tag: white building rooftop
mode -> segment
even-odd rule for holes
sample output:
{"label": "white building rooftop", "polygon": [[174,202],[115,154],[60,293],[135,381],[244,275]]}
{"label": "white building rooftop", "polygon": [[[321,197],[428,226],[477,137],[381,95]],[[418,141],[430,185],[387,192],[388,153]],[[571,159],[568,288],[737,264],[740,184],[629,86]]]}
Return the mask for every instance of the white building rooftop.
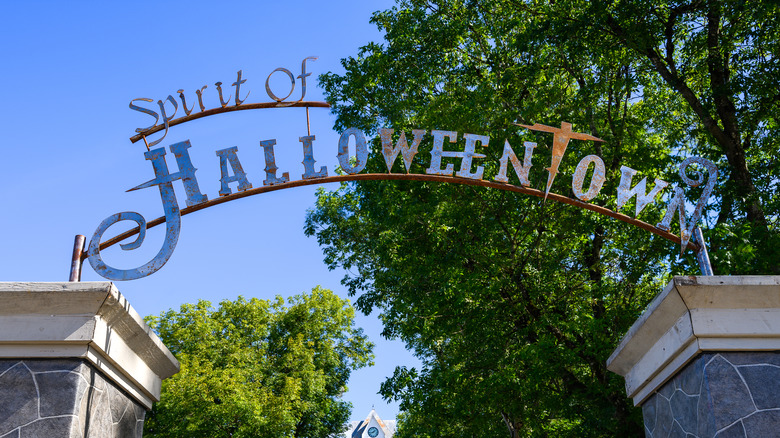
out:
{"label": "white building rooftop", "polygon": [[392,438],[396,430],[396,420],[382,420],[373,408],[364,421],[352,421],[348,429],[344,434],[345,438]]}

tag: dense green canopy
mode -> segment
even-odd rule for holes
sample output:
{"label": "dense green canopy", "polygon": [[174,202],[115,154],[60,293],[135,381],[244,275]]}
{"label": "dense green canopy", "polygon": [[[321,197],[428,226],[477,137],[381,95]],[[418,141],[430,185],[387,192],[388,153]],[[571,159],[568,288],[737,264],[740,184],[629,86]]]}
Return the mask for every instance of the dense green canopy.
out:
{"label": "dense green canopy", "polygon": [[144,437],[216,437],[319,438],[340,436],[350,417],[351,404],[340,400],[351,371],[370,364],[372,345],[353,323],[354,311],[350,304],[328,290],[317,287],[311,293],[290,297],[287,308],[280,296],[274,301],[239,298],[235,301],[222,301],[217,309],[206,301],[182,305],[179,311],[170,310],[147,320],[181,364],[181,372],[164,381],[161,399],[147,416]]}
{"label": "dense green canopy", "polygon": [[[780,106],[780,11],[774,1],[716,1],[670,2],[623,1],[413,0],[374,15],[373,22],[386,32],[385,43],[365,45],[357,56],[343,60],[346,73],[320,76],[338,119],[337,130],[355,126],[371,134],[386,126],[411,137],[411,129],[442,129],[490,136],[490,146],[482,149],[486,180],[496,175],[505,139],[521,156],[523,141],[537,142],[530,179],[533,188],[545,188],[552,135],[518,128],[511,123],[559,125],[563,121],[606,142],[571,141],[551,191],[571,196],[572,170],[584,155],[600,155],[606,164],[606,184],[593,202],[613,209],[621,165],[635,169],[651,183],[655,177],[686,188],[689,213],[702,192],[686,187],[677,173],[680,161],[694,154],[714,161],[720,169],[719,183],[702,220],[716,274],[767,274],[780,272],[778,223],[778,110]],[[641,417],[625,397],[621,378],[605,370],[605,361],[625,331],[671,275],[698,273],[692,253],[679,257],[679,248],[642,230],[576,208],[510,193],[463,186],[414,182],[365,182],[345,185],[333,192],[321,191],[306,226],[324,248],[328,265],[346,267],[350,273],[344,280],[361,311],[380,309],[386,336],[403,339],[423,362],[422,369],[399,368],[383,385],[383,395],[400,400],[404,412],[398,437],[619,436],[642,435]],[[412,172],[425,174],[431,145],[430,134],[421,144]],[[367,171],[386,172],[379,140],[374,141]],[[655,225],[666,211],[662,201],[646,208],[638,218]],[[621,211],[633,216],[633,201]],[[520,184],[510,167],[510,184]],[[462,150],[463,140],[447,149]],[[404,172],[398,161],[393,171]]]}

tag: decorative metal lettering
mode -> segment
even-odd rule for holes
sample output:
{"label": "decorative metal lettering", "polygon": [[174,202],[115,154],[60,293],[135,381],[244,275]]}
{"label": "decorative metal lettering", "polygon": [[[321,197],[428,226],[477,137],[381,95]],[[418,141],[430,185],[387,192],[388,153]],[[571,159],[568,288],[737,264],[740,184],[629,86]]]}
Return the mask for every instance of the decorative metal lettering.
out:
{"label": "decorative metal lettering", "polygon": [[100,253],[100,242],[105,231],[114,224],[123,220],[133,220],[138,226],[138,236],[134,242],[119,246],[124,250],[136,249],[143,243],[146,232],[146,220],[137,212],[121,212],[108,217],[99,225],[90,242],[88,251],[90,264],[99,275],[112,280],[132,280],[147,276],[157,271],[169,260],[178,240],[181,224],[180,213],[172,182],[181,179],[187,191],[187,205],[194,205],[206,201],[207,197],[201,194],[195,176],[196,169],[192,166],[187,150],[190,146],[189,140],[169,146],[174,154],[180,171],[170,175],[165,158],[165,148],[160,148],[145,152],[145,159],[151,161],[156,178],[129,190],[131,191],[158,185],[165,215],[166,235],[162,248],[152,260],[137,268],[125,270],[114,268],[105,264]]}
{"label": "decorative metal lettering", "polygon": [[[295,78],[293,74],[289,70],[285,68],[279,67],[271,72],[268,76],[266,80],[265,85],[266,91],[269,97],[280,103],[288,98],[293,92],[295,88]],[[291,88],[289,92],[285,97],[281,98],[277,97],[271,90],[269,82],[272,75],[278,71],[280,71],[288,75],[291,82]]]}
{"label": "decorative metal lettering", "polygon": [[232,96],[228,96],[227,100],[223,100],[223,95],[221,87],[222,83],[223,82],[216,82],[215,85],[217,89],[219,96],[219,100],[222,108],[225,108],[228,104]]}
{"label": "decorative metal lettering", "polygon": [[[258,104],[244,104],[252,91],[247,91],[245,96],[241,99],[241,85],[247,82],[243,77],[243,70],[238,70],[237,75],[237,80],[231,84],[235,89],[234,105],[229,105],[232,95],[225,98],[222,87],[223,82],[219,81],[215,83],[219,104],[218,108],[207,110],[204,101],[204,92],[209,86],[205,85],[196,91],[200,113],[193,114],[194,106],[187,109],[185,93],[183,89],[176,90],[183,105],[185,115],[181,118],[172,120],[177,108],[177,104],[170,95],[164,100],[158,102],[164,102],[170,99],[174,106],[174,114],[169,117],[165,116],[166,111],[161,106],[161,113],[163,113],[163,125],[159,125],[161,115],[149,109],[133,104],[138,101],[153,102],[150,98],[142,98],[132,99],[129,108],[155,117],[155,123],[145,128],[136,128],[135,132],[140,134],[130,137],[133,143],[159,131],[166,130],[162,137],[147,144],[151,146],[158,144],[165,136],[169,127],[197,117],[241,109],[248,109]],[[286,68],[280,67],[273,70],[267,77],[265,83],[266,93],[274,102],[276,107],[303,106],[307,107],[312,106],[328,107],[326,102],[304,102],[307,91],[307,78],[313,74],[307,71],[307,61],[317,61],[317,56],[311,56],[303,59],[301,63],[301,72],[297,77],[301,82],[301,95],[299,99],[294,101],[287,100],[293,93],[296,87],[296,76]],[[271,76],[278,71],[287,75],[290,80],[291,87],[287,95],[283,97],[279,97],[271,90],[270,81]]]}
{"label": "decorative metal lettering", "polygon": [[242,70],[239,70],[237,74],[237,81],[232,84],[232,85],[236,87],[235,94],[235,105],[237,106],[242,104],[248,97],[250,93],[248,90],[247,94],[242,101],[239,98],[240,89],[240,85],[246,82],[246,79],[242,80],[241,75],[242,77]]}
{"label": "decorative metal lettering", "polygon": [[136,128],[134,132],[143,132],[152,128],[157,125],[157,123],[159,120],[159,114],[151,110],[134,105],[133,102],[137,101],[152,102],[154,100],[147,98],[139,98],[131,100],[129,105],[130,109],[154,116],[155,120],[154,124],[146,128]]}
{"label": "decorative metal lettering", "polygon": [[[408,144],[405,132],[401,131],[395,146],[392,140],[393,128],[380,129],[382,152],[389,174],[400,152],[407,175],[361,174],[368,162],[368,147],[364,134],[356,128],[349,128],[340,135],[337,154],[340,167],[346,174],[329,177],[327,167],[322,165],[316,172],[313,143],[317,137],[310,135],[299,137],[302,146],[304,171],[299,181],[290,181],[289,172],[283,172],[279,178],[274,149],[277,141],[273,139],[259,141],[264,152],[265,176],[261,187],[254,188],[238,158],[238,146],[215,151],[220,163],[220,198],[211,202],[201,192],[188,150],[191,146],[189,140],[170,145],[169,150],[174,154],[179,171],[169,174],[164,147],[144,152],[145,159],[151,162],[156,177],[127,191],[158,186],[165,216],[148,223],[140,213],[127,211],[112,215],[101,222],[90,241],[86,257],[99,275],[112,280],[129,280],[144,277],[159,270],[169,259],[177,243],[181,226],[181,215],[247,195],[243,193],[232,193],[229,183],[238,182],[237,191],[255,194],[278,189],[322,182],[379,179],[401,179],[431,181],[444,181],[498,188],[553,199],[601,213],[641,227],[670,240],[680,241],[682,250],[689,247],[696,249],[704,273],[711,275],[701,231],[696,227],[716,183],[718,174],[714,163],[699,157],[689,157],[680,164],[679,174],[684,184],[695,188],[704,183],[704,175],[700,171],[686,172],[695,163],[705,168],[708,174],[707,181],[691,217],[687,219],[685,209],[685,193],[680,185],[675,185],[663,219],[656,227],[600,206],[579,202],[589,201],[600,193],[606,179],[604,161],[596,155],[588,155],[579,162],[572,177],[572,191],[579,201],[550,192],[570,139],[604,141],[589,134],[574,132],[570,123],[562,122],[560,129],[540,124],[516,125],[535,131],[553,133],[552,154],[544,191],[530,188],[529,176],[536,142],[525,142],[522,164],[506,139],[498,171],[492,182],[484,181],[484,166],[478,164],[473,172],[475,159],[482,159],[487,156],[476,152],[477,146],[489,147],[490,136],[463,133],[463,151],[444,150],[445,137],[451,143],[459,142],[457,131],[432,130],[431,160],[424,174],[409,174],[426,130],[414,129],[412,144]],[[155,118],[154,125],[134,130],[139,134],[130,139],[134,142],[142,138],[152,147],[165,139],[170,126],[212,114],[243,109],[294,106],[306,106],[308,123],[308,108],[313,106],[328,107],[325,102],[303,102],[307,89],[307,62],[318,57],[306,57],[301,64],[301,98],[296,101],[287,101],[296,88],[296,78],[290,70],[279,66],[265,78],[266,92],[273,102],[258,104],[245,104],[250,92],[241,99],[242,69],[236,73],[234,105],[228,106],[233,96],[223,97],[222,82],[215,83],[221,107],[206,110],[203,95],[206,85],[195,91],[201,113],[193,114],[194,105],[188,109],[183,89],[177,90],[185,116],[174,120],[179,105],[172,95],[157,101],[159,112],[135,104],[135,102],[154,102],[147,97],[130,100],[129,108]],[[119,244],[123,250],[135,250],[144,242],[147,228],[166,222],[166,236],[162,247],[154,258],[138,268],[123,270],[107,266],[101,255],[101,241],[105,232],[115,223],[128,220],[137,223],[137,229],[126,232],[102,244],[105,248],[137,234],[134,242]],[[631,188],[636,171],[623,165],[617,195],[617,210],[624,207],[632,197],[636,196],[635,218],[668,186],[667,182],[655,178],[655,186],[648,194],[645,178]],[[285,73],[292,83],[289,93],[281,99],[270,89],[270,77],[277,72]],[[183,212],[179,209],[172,183],[181,179],[187,195],[187,207]],[[669,233],[675,213],[679,215],[680,233],[679,239]],[[510,162],[522,187],[507,184]],[[460,158],[460,169],[453,175],[455,164],[450,162],[442,168],[442,158]],[[586,192],[582,188],[592,162],[595,168]],[[164,130],[161,137],[149,143],[145,136]],[[349,152],[350,137],[355,137],[355,155],[353,160]],[[169,116],[166,102],[173,104],[173,111]]]}
{"label": "decorative metal lettering", "polygon": [[156,145],[160,143],[167,135],[169,128],[169,122],[174,118],[176,113],[178,109],[178,105],[172,95],[168,95],[166,100],[171,102],[174,107],[174,111],[169,118],[166,114],[165,107],[165,101],[161,100],[158,100],[158,104],[164,125],[164,134],[158,139],[152,142],[147,144],[147,147],[151,147]]}
{"label": "decorative metal lettering", "polygon": [[668,186],[667,182],[656,178],[654,182],[655,187],[648,193],[646,193],[646,182],[647,178],[643,178],[638,184],[631,189],[631,182],[634,175],[636,175],[637,171],[625,166],[621,166],[621,178],[617,194],[617,210],[621,209],[628,201],[631,197],[636,196],[635,213],[634,217],[638,217],[639,213],[650,203],[654,200],[661,190]]}
{"label": "decorative metal lettering", "polygon": [[303,59],[301,69],[301,74],[296,78],[301,79],[302,94],[299,102],[305,98],[307,88],[306,81],[306,77],[307,77],[313,74],[310,72],[306,72],[306,60],[312,60],[316,61],[319,57],[311,56]]}
{"label": "decorative metal lettering", "polygon": [[[365,137],[363,133],[355,128],[349,128],[340,137],[338,145],[338,153],[337,157],[341,168],[348,174],[356,174],[363,170],[367,164],[368,152]],[[351,136],[355,136],[356,146],[356,162],[353,167],[349,162],[349,149],[348,151],[349,139]]]}
{"label": "decorative metal lettering", "polygon": [[392,173],[392,167],[400,150],[403,157],[406,173],[409,173],[413,160],[418,151],[418,147],[427,131],[418,129],[412,131],[414,135],[411,148],[408,146],[406,138],[405,132],[401,131],[398,141],[394,147],[392,143],[392,139],[393,129],[383,128],[379,130],[382,144],[382,151],[388,169],[388,173]]}
{"label": "decorative metal lettering", "polygon": [[449,138],[449,143],[455,143],[457,139],[457,132],[453,131],[432,130],[433,140],[433,146],[431,152],[431,162],[429,168],[425,169],[427,174],[451,176],[454,170],[454,166],[451,162],[446,165],[445,169],[441,169],[441,161],[442,157],[454,157],[456,153],[444,151],[443,146],[444,138]]}
{"label": "decorative metal lettering", "polygon": [[524,142],[525,152],[522,167],[508,140],[505,140],[504,150],[500,162],[500,167],[498,175],[493,179],[499,182],[508,183],[507,170],[508,166],[508,162],[511,162],[517,176],[522,186],[529,187],[531,184],[529,180],[529,173],[531,166],[533,151],[537,144],[532,142]]}
{"label": "decorative metal lettering", "polygon": [[276,177],[276,172],[278,169],[275,162],[274,146],[276,143],[275,139],[268,140],[260,141],[261,148],[263,146],[266,166],[265,168],[266,178],[263,182],[264,185],[270,185],[284,183],[289,181],[289,172],[284,172],[281,178]]}
{"label": "decorative metal lettering", "polygon": [[[239,182],[238,191],[241,192],[252,188],[252,184],[247,180],[246,175],[240,162],[237,156],[238,147],[233,147],[215,151],[220,160],[220,166],[221,176],[220,180],[221,186],[219,193],[220,196],[226,196],[231,194],[232,192],[229,186],[229,182]],[[228,166],[228,162],[233,171],[233,175],[229,176]]]}
{"label": "decorative metal lettering", "polygon": [[461,157],[461,168],[456,174],[457,177],[476,179],[482,179],[484,170],[483,166],[478,166],[476,172],[472,173],[471,170],[473,158],[485,158],[485,155],[475,153],[475,148],[477,143],[481,143],[482,147],[487,147],[489,144],[489,136],[470,134],[466,134],[464,134],[465,143],[464,152],[453,152],[453,156]]}
{"label": "decorative metal lettering", "polygon": [[565,122],[561,122],[561,128],[556,128],[540,124],[528,125],[514,124],[534,131],[549,132],[554,134],[553,140],[551,165],[547,169],[549,174],[545,192],[545,197],[549,192],[553,181],[558,171],[559,166],[568,144],[571,139],[590,140],[602,142],[605,141],[588,134],[572,132],[572,124]]}
{"label": "decorative metal lettering", "polygon": [[475,153],[476,144],[481,143],[483,147],[489,146],[489,136],[470,134],[464,134],[465,146],[463,152],[451,151],[443,151],[443,138],[449,138],[451,143],[455,143],[457,139],[457,132],[453,131],[443,131],[433,130],[432,134],[434,138],[434,143],[431,152],[431,162],[430,167],[426,170],[426,174],[444,175],[448,176],[453,174],[454,166],[451,162],[446,165],[445,169],[441,169],[441,157],[461,158],[461,166],[456,176],[465,178],[478,179],[482,179],[483,171],[483,166],[478,166],[477,171],[473,173],[471,172],[472,162],[472,158],[485,158],[485,155]]}
{"label": "decorative metal lettering", "polygon": [[185,96],[184,95],[184,89],[180,89],[176,92],[180,94],[179,95],[182,102],[182,106],[185,113],[185,115],[190,115],[192,112],[194,108],[194,103],[193,106],[189,109],[187,109]]}
{"label": "decorative metal lettering", "polygon": [[207,89],[207,84],[200,88],[202,89],[196,90],[196,93],[198,97],[198,101],[201,112],[205,111],[205,107],[203,103],[202,94],[203,90]]}
{"label": "decorative metal lettering", "polygon": [[663,219],[656,227],[666,231],[670,230],[671,222],[676,211],[678,212],[680,229],[681,247],[681,255],[685,249],[702,214],[705,206],[712,192],[717,181],[718,172],[715,164],[710,161],[700,157],[688,157],[680,165],[679,173],[682,180],[691,187],[697,187],[703,183],[704,177],[702,173],[698,171],[693,171],[693,178],[689,177],[686,172],[687,168],[694,163],[702,165],[708,171],[708,178],[707,183],[698,201],[690,221],[686,221],[685,204],[685,197],[682,189],[676,185],[674,187],[674,194],[672,199],[668,204],[666,213]]}
{"label": "decorative metal lettering", "polygon": [[302,176],[303,179],[308,179],[326,177],[328,174],[326,166],[322,166],[318,172],[314,172],[314,163],[317,163],[313,156],[313,142],[316,138],[314,135],[310,136],[299,137],[299,141],[303,144],[303,152],[304,158],[302,162],[304,166],[304,173]]}
{"label": "decorative metal lettering", "polygon": [[[589,201],[598,195],[605,181],[605,166],[603,160],[599,157],[595,155],[588,155],[581,160],[575,170],[572,182],[572,189],[575,196],[582,201]],[[591,162],[595,164],[589,188],[587,192],[582,191],[585,176]]]}

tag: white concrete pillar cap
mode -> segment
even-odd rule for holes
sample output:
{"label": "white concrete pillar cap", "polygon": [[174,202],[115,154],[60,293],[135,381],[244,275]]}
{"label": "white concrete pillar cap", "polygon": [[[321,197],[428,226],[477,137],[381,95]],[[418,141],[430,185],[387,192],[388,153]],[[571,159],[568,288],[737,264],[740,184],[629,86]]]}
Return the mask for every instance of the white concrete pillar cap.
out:
{"label": "white concrete pillar cap", "polygon": [[780,350],[780,276],[692,276],[688,277],[675,277],[651,303],[630,329],[607,361],[607,368],[625,378],[627,394],[639,405],[699,353],[705,351],[763,351]]}
{"label": "white concrete pillar cap", "polygon": [[147,409],[151,409],[152,403],[159,400],[162,380],[179,372],[179,363],[165,346],[111,282],[76,282],[46,283],[0,282],[0,358],[83,358],[93,365]]}

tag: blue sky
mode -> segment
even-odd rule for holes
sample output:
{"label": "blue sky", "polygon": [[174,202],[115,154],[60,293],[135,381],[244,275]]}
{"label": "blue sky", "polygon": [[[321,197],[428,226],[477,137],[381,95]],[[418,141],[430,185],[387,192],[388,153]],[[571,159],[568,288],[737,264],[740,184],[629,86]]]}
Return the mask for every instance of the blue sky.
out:
{"label": "blue sky", "polygon": [[[195,102],[195,90],[207,84],[203,99],[207,109],[219,106],[215,83],[221,80],[226,96],[232,94],[237,71],[242,70],[249,102],[269,101],[264,85],[267,75],[280,66],[298,75],[303,57],[318,56],[318,60],[307,64],[311,75],[306,100],[325,100],[312,78],[327,71],[341,72],[340,59],[357,53],[359,47],[383,36],[368,20],[373,12],[392,7],[393,1],[325,1],[209,3],[201,2],[13,2],[4,4],[0,75],[3,103],[0,108],[3,148],[0,177],[4,214],[0,215],[4,252],[1,281],[67,281],[74,235],[83,233],[89,239],[102,219],[122,211],[136,211],[149,221],[163,214],[157,188],[124,192],[154,177],[150,163],[144,160],[144,143],[130,144],[135,128],[148,126],[152,118],[127,108],[131,99],[144,97],[159,100],[183,88],[189,105]],[[181,237],[170,261],[160,271],[143,279],[117,284],[139,313],[147,316],[203,298],[215,302],[240,296],[265,298],[294,295],[320,285],[347,296],[340,282],[344,272],[326,270],[316,240],[302,235],[306,211],[313,206],[316,186],[279,191],[236,201],[183,217]],[[219,160],[214,151],[235,146],[250,181],[258,188],[264,178],[261,140],[276,139],[277,166],[297,180],[303,172],[299,137],[307,134],[304,108],[236,112],[205,118],[172,128],[159,146],[190,139],[190,151],[202,192],[212,199],[219,196]],[[397,404],[386,404],[375,392],[396,365],[414,365],[418,363],[400,342],[383,341],[377,316],[359,316],[357,321],[376,344],[376,366],[353,373],[345,399],[354,403],[353,419],[363,419],[373,405],[386,420],[397,416]],[[338,135],[332,128],[334,120],[326,108],[310,110],[317,165],[335,169]],[[160,249],[165,227],[156,227],[139,250],[128,252],[115,249],[104,252],[107,264],[130,269],[146,262]],[[85,262],[83,281],[103,281]],[[283,95],[285,77],[277,73],[271,83]],[[182,185],[175,184],[181,208],[185,206]],[[122,223],[106,232],[110,237],[122,230]],[[293,97],[301,95],[299,81]],[[176,169],[169,153],[169,168]]]}

